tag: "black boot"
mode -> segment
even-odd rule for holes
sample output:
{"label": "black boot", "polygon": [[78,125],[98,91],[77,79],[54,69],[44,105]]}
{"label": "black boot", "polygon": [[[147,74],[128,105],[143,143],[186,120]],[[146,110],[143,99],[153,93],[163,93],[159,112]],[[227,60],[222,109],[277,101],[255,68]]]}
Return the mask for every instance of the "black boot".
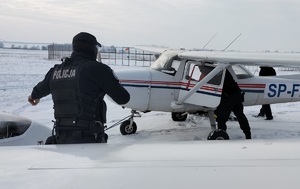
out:
{"label": "black boot", "polygon": [[273,120],[273,116],[269,116],[271,117],[268,117],[264,120]]}
{"label": "black boot", "polygon": [[57,144],[57,142],[55,136],[51,136],[49,137],[48,137],[45,143],[45,145]]}
{"label": "black boot", "polygon": [[248,132],[246,133],[245,134],[245,138],[247,139],[251,139],[251,134],[252,133]]}

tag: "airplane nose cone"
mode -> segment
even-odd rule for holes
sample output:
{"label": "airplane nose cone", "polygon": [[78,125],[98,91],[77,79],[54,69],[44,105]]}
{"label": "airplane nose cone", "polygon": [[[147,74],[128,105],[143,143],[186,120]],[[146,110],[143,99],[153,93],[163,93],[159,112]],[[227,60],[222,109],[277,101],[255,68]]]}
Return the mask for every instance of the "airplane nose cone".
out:
{"label": "airplane nose cone", "polygon": [[115,73],[119,80],[121,84],[130,94],[130,101],[126,104],[124,106],[131,109],[139,111],[147,111],[149,106],[149,100],[151,89],[151,74],[149,70],[150,69],[138,69],[136,70],[121,70],[115,71]]}

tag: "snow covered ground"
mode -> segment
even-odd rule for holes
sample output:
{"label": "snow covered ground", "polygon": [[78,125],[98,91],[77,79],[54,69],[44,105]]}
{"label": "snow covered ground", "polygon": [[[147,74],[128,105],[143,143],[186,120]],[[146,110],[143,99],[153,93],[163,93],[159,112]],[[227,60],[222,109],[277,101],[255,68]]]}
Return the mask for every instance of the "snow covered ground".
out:
{"label": "snow covered ground", "polygon": [[[33,88],[38,82],[42,80],[47,71],[55,64],[60,63],[60,61],[47,60],[47,51],[14,50],[0,49],[0,92],[1,96],[0,105],[2,112],[10,113],[26,117],[52,128],[53,113],[51,96],[42,99],[39,105],[34,107],[27,102],[27,98]],[[209,122],[206,117],[196,116],[189,116],[188,120],[184,122],[176,122],[172,121],[170,113],[164,112],[149,112],[151,113],[142,114],[142,118],[135,118],[138,128],[137,133],[131,136],[122,136],[117,126],[107,131],[109,138],[109,143],[157,142],[164,141],[180,141],[205,140],[210,131]],[[268,121],[252,117],[259,112],[260,106],[245,107],[245,113],[249,120],[252,131],[253,139],[277,139],[300,138],[300,102],[293,103],[275,104],[271,106],[273,112],[274,120]],[[123,109],[109,100],[105,99],[108,105],[107,124],[109,126],[130,114],[130,109]],[[244,136],[237,122],[228,121],[228,134],[232,140],[242,140]],[[277,75],[283,74],[298,73],[298,71],[289,71],[281,69],[277,69]],[[111,68],[115,70],[120,69],[132,69],[132,67],[111,65]],[[257,75],[258,71],[258,67],[250,67],[251,71]]]}

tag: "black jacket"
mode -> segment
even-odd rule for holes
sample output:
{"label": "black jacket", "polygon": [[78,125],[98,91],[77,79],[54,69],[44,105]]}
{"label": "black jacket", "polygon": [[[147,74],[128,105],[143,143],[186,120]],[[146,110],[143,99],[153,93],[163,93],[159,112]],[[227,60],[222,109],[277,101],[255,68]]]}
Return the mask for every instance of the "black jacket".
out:
{"label": "black jacket", "polygon": [[241,92],[241,90],[238,85],[236,81],[233,78],[229,71],[226,69],[225,77],[222,91],[222,95],[223,97],[227,97],[228,96],[236,93]]}
{"label": "black jacket", "polygon": [[[129,101],[130,97],[129,93],[120,85],[119,81],[115,76],[112,69],[108,66],[95,60],[94,57],[88,54],[79,52],[73,52],[70,58],[72,64],[78,64],[88,62],[82,69],[79,82],[79,87],[80,93],[86,96],[90,96],[92,98],[97,98],[99,95],[104,97],[105,94],[109,95],[116,103],[121,104],[125,104]],[[43,81],[40,82],[34,87],[31,95],[33,99],[39,99],[52,93],[51,86],[51,81],[53,77],[53,70],[59,65],[55,65],[54,67],[49,70],[45,77]]]}

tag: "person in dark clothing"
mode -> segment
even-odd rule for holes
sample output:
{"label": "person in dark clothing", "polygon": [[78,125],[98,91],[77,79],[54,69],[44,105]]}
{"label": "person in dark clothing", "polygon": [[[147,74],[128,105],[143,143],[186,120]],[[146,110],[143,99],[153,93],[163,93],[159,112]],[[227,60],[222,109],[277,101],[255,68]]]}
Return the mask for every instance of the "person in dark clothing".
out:
{"label": "person in dark clothing", "polygon": [[129,101],[130,97],[129,93],[120,84],[110,67],[96,60],[98,49],[101,45],[92,34],[82,32],[74,36],[72,43],[73,47],[73,51],[70,58],[65,58],[61,64],[56,65],[48,71],[44,79],[34,87],[31,94],[28,98],[29,103],[33,105],[37,105],[41,98],[51,94],[53,99],[55,123],[52,136],[47,139],[46,144],[52,144],[50,143],[61,144],[86,143],[107,143],[107,136],[103,129],[106,122],[106,105],[103,97],[107,94],[118,104],[125,104]]}
{"label": "person in dark clothing", "polygon": [[[264,120],[273,120],[273,117],[271,109],[270,104],[263,104],[261,108],[259,114],[255,117],[265,117],[266,115],[266,119]],[[259,76],[276,76],[276,72],[274,68],[273,67],[269,67],[261,66],[260,69]]]}
{"label": "person in dark clothing", "polygon": [[226,73],[222,92],[221,101],[216,110],[215,113],[217,117],[216,119],[218,128],[219,129],[226,131],[227,129],[226,122],[227,122],[231,112],[233,112],[236,117],[241,129],[244,132],[246,139],[251,139],[251,131],[248,120],[243,111],[244,107],[242,102],[243,102],[244,95],[241,92],[241,90],[237,84],[228,70],[226,70]]}

